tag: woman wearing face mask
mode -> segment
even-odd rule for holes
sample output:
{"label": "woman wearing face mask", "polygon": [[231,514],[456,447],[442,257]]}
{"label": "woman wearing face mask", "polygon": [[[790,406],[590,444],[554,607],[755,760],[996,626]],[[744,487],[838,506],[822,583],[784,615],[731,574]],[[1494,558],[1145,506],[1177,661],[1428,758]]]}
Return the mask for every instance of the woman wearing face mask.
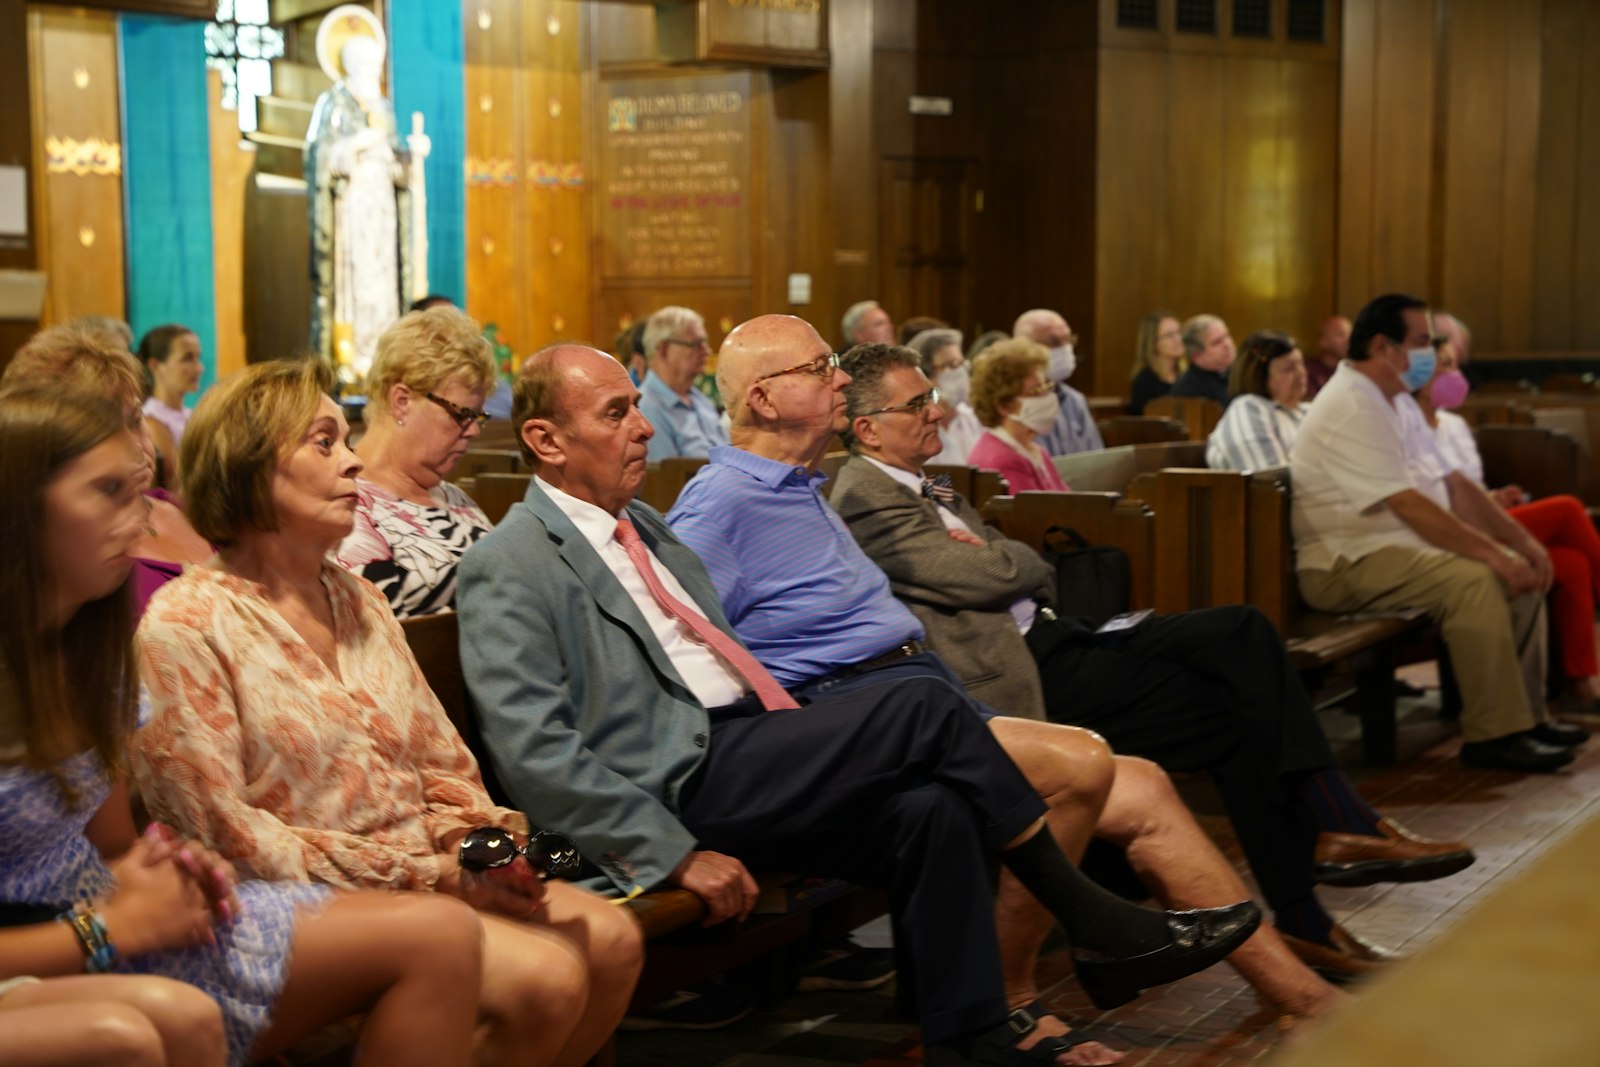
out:
{"label": "woman wearing face mask", "polygon": [[[1570,699],[1587,710],[1600,710],[1600,660],[1597,656],[1593,625],[1596,601],[1600,596],[1600,537],[1580,500],[1570,495],[1558,495],[1531,502],[1521,488],[1513,485],[1490,490],[1490,495],[1549,552],[1555,576],[1549,596],[1549,618],[1559,643],[1562,675],[1566,678]],[[1444,458],[1476,483],[1484,485],[1483,463],[1468,423],[1450,410],[1465,401],[1470,386],[1458,366],[1453,344],[1439,346],[1435,376],[1413,394]]]}
{"label": "woman wearing face mask", "polygon": [[951,328],[934,328],[917,333],[907,345],[920,356],[922,370],[939,389],[943,399],[940,406],[946,413],[937,427],[942,447],[940,452],[927,462],[932,465],[964,465],[984,431],[971,405],[971,378],[967,360],[962,353],[962,333]]}
{"label": "woman wearing face mask", "polygon": [[972,466],[998,470],[1006,479],[1012,493],[1033,490],[1067,490],[1050,457],[1039,445],[1036,439],[1054,425],[1059,414],[1059,399],[1046,374],[1050,356],[1044,347],[1021,337],[991,345],[972,368],[972,405],[979,420],[988,428],[969,454],[967,462]]}
{"label": "woman wearing face mask", "polygon": [[1135,416],[1142,415],[1146,404],[1169,393],[1178,376],[1185,368],[1180,321],[1168,312],[1158,311],[1142,317],[1136,338],[1134,372],[1131,380],[1128,413]]}
{"label": "woman wearing face mask", "polygon": [[1230,391],[1234,398],[1208,440],[1205,463],[1212,469],[1237,470],[1258,470],[1287,465],[1297,429],[1306,412],[1307,377],[1303,357],[1295,341],[1282,333],[1262,331],[1247,338],[1230,372]]}

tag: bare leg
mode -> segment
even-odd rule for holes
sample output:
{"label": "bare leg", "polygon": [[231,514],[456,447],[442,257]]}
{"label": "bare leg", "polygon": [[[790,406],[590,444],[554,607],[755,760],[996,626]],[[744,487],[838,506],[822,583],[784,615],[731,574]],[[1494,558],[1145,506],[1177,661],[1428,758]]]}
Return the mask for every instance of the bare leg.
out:
{"label": "bare leg", "polygon": [[480,913],[485,933],[485,943],[481,1003],[482,1019],[473,1061],[485,1067],[543,1067],[554,1064],[588,1010],[589,975],[584,953],[552,931],[488,913]]}
{"label": "bare leg", "polygon": [[276,1054],[322,1026],[359,1011],[369,1011],[358,1050],[357,1067],[430,1067],[468,1062],[484,957],[482,923],[471,909],[459,901],[437,894],[363,892],[337,895],[322,909],[303,914],[295,929],[291,973],[276,1007],[274,1024],[258,1038],[252,1054],[259,1059]]}
{"label": "bare leg", "polygon": [[[1180,909],[1214,907],[1246,899],[1249,894],[1235,871],[1200,828],[1160,767],[1141,758],[1117,756],[1115,779],[1096,834],[1122,847],[1135,871],[1163,905]],[[1315,974],[1291,953],[1271,924],[1265,923],[1227,959],[1278,1011],[1299,1015],[1318,1015],[1344,999],[1345,995]]]}
{"label": "bare leg", "polygon": [[192,986],[157,976],[86,975],[56,978],[19,987],[0,1000],[0,1012],[6,1013],[0,1024],[0,1063],[22,1067],[46,1064],[159,1064],[165,1067],[222,1067],[226,1060],[226,1046],[219,1007],[209,996]]}
{"label": "bare leg", "polygon": [[[1114,783],[1115,764],[1109,748],[1098,735],[1085,729],[999,716],[989,721],[992,733],[1048,805],[1047,823],[1063,851],[1074,861],[1080,859]],[[1009,872],[1002,869],[996,903],[996,922],[1008,1007],[1017,1008],[1037,999],[1035,975],[1037,955],[1055,920]],[[1117,1062],[1121,1055],[1098,1043],[1088,1043],[1073,1049],[1058,1061],[1064,1064],[1100,1064]],[[1060,1020],[1050,1015],[1017,1047],[1027,1049],[1042,1037],[1063,1035],[1070,1029]]]}
{"label": "bare leg", "polygon": [[621,1021],[642,967],[644,947],[642,931],[629,910],[564,882],[547,883],[547,904],[529,925],[535,933],[549,940],[553,947],[569,952],[586,965],[587,991],[585,1008],[554,1061],[555,1067],[583,1067],[605,1043]]}

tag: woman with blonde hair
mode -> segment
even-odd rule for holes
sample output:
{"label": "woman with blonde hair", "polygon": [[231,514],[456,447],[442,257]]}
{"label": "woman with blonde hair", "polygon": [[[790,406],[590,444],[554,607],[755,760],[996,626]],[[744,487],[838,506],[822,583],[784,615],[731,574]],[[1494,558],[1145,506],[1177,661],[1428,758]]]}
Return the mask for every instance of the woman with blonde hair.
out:
{"label": "woman with blonde hair", "polygon": [[1146,315],[1140,320],[1135,345],[1135,356],[1131,380],[1128,413],[1135,416],[1143,414],[1145,406],[1152,400],[1169,393],[1174,382],[1185,368],[1184,351],[1181,335],[1181,325],[1177,317],[1165,311],[1157,311]]}
{"label": "woman with blonde hair", "polygon": [[[210,390],[197,407],[184,446],[185,489],[194,523],[220,549],[213,563],[187,571],[153,597],[138,634],[140,665],[152,704],[151,722],[139,732],[133,766],[151,811],[216,848],[249,875],[271,880],[450,895],[477,907],[484,950],[479,1063],[580,1067],[603,1045],[622,1017],[641,965],[643,940],[631,914],[566,882],[542,882],[521,858],[483,873],[462,862],[463,849],[485,836],[501,841],[501,854],[530,829],[523,814],[494,805],[485,790],[475,761],[431,691],[382,592],[326,558],[349,533],[359,504],[362,461],[350,448],[343,413],[327,392],[331,376],[321,362],[255,364]],[[407,421],[440,405],[421,396],[405,407]]]}
{"label": "woman with blonde hair", "polygon": [[368,378],[367,431],[356,450],[365,468],[357,480],[358,494],[353,528],[336,549],[338,563],[378,585],[398,618],[427,615],[453,607],[456,561],[492,524],[466,493],[447,480],[487,420],[482,407],[496,377],[492,349],[476,322],[453,306],[443,305],[405,315],[380,336]]}

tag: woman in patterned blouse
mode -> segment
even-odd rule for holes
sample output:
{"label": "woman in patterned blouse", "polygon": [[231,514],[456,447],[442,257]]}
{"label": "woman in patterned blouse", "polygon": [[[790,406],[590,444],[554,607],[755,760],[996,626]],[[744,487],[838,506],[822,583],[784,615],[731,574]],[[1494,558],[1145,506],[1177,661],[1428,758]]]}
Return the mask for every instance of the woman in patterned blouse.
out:
{"label": "woman in patterned blouse", "polygon": [[330,380],[321,362],[255,364],[210,391],[197,407],[185,440],[184,485],[192,521],[220,550],[213,564],[189,570],[153,598],[138,634],[140,665],[151,699],[152,719],[137,737],[134,768],[152,812],[210,844],[253,878],[449,893],[478,907],[485,938],[480,1011],[487,1031],[477,1050],[480,1064],[580,1066],[598,1050],[622,1017],[642,960],[642,937],[630,913],[568,883],[541,881],[522,860],[486,873],[463,872],[456,857],[460,840],[472,828],[492,824],[522,835],[530,829],[522,814],[492,804],[474,761],[429,688],[382,593],[326,558],[351,529],[362,463],[348,447],[348,430],[338,406],[323,392]]}
{"label": "woman in patterned blouse", "polygon": [[453,606],[456,561],[491,525],[475,503],[447,479],[480,431],[485,397],[494,384],[495,368],[491,349],[477,323],[453,306],[443,305],[406,315],[381,335],[368,379],[367,430],[356,451],[365,467],[358,481],[358,498],[354,527],[336,550],[339,563],[377,585],[399,618],[433,614]]}

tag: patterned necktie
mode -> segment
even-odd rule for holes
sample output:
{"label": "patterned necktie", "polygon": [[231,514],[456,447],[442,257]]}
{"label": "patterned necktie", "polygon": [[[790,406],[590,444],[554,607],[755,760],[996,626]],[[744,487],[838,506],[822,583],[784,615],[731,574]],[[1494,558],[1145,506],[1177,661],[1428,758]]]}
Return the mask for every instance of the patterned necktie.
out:
{"label": "patterned necktie", "polygon": [[623,516],[618,522],[615,536],[631,560],[656,602],[668,616],[686,626],[697,640],[707,647],[744,680],[768,711],[800,707],[795,701],[758,661],[738,642],[730,637],[691,606],[686,605],[667,591],[655,571],[650,554],[630,520]]}
{"label": "patterned necktie", "polygon": [[926,476],[922,479],[921,488],[921,493],[924,497],[953,510],[953,502],[955,494],[951,477],[945,473],[933,476]]}

